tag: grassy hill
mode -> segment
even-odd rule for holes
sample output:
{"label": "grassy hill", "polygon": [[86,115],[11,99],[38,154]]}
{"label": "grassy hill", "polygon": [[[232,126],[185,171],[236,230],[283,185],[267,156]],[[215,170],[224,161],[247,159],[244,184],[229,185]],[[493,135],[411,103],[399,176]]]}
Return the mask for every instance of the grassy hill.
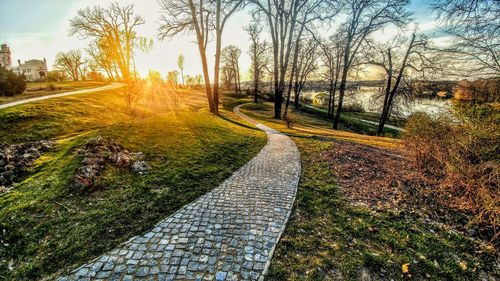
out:
{"label": "grassy hill", "polygon": [[[189,91],[154,90],[147,87],[141,93],[141,97],[132,113],[125,103],[122,92],[114,90],[47,100],[6,109],[0,111],[0,142],[9,144],[45,140],[56,140],[56,146],[37,160],[28,172],[10,192],[0,194],[0,222],[2,247],[0,247],[0,275],[6,280],[33,280],[55,276],[95,257],[116,246],[120,243],[151,228],[156,222],[215,187],[256,154],[265,144],[266,138],[263,132],[241,123],[231,111],[222,110],[222,118],[214,117],[207,112],[205,98],[203,92]],[[79,151],[89,139],[97,136],[112,139],[129,150],[143,152],[151,169],[147,175],[141,176],[128,169],[122,169],[109,165],[98,179],[93,189],[86,189],[75,186],[73,180],[75,172],[81,165],[82,157]],[[230,108],[238,101],[227,96],[224,101]]]}

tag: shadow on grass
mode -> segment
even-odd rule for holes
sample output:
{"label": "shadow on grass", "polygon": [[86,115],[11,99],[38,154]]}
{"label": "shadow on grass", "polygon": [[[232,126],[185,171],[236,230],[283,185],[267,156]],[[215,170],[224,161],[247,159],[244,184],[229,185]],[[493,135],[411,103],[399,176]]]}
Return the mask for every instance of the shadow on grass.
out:
{"label": "shadow on grass", "polygon": [[250,126],[234,120],[230,118],[226,117],[222,115],[219,116],[219,117],[224,120],[236,125],[249,129],[259,131],[261,130],[255,127],[251,126]]}

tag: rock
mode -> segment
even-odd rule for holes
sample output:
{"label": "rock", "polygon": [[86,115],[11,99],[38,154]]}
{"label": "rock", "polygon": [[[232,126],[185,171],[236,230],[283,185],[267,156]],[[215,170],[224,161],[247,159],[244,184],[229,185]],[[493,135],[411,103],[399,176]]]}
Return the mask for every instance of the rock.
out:
{"label": "rock", "polygon": [[88,140],[83,149],[79,150],[79,154],[85,158],[82,161],[83,166],[78,169],[73,182],[82,187],[94,187],[94,182],[99,176],[108,164],[121,168],[130,168],[141,175],[145,174],[149,168],[146,162],[142,160],[145,155],[141,152],[130,152],[114,141],[110,139],[105,139],[99,136]]}
{"label": "rock", "polygon": [[133,171],[139,173],[137,174],[143,175],[147,173],[147,172],[150,168],[148,164],[144,161],[137,161],[132,164],[132,169]]}
{"label": "rock", "polygon": [[4,169],[10,171],[11,171],[15,170],[15,166],[11,164],[9,164],[5,166]]}
{"label": "rock", "polygon": [[369,271],[367,268],[363,267],[360,272],[360,280],[365,281],[370,281],[372,279]]}
{"label": "rock", "polygon": [[41,156],[41,152],[46,151],[56,144],[52,141],[39,141],[35,142],[18,144],[10,144],[0,143],[0,184],[4,186],[4,190],[10,190],[14,182],[19,179],[25,174],[27,169],[31,166],[33,162]]}

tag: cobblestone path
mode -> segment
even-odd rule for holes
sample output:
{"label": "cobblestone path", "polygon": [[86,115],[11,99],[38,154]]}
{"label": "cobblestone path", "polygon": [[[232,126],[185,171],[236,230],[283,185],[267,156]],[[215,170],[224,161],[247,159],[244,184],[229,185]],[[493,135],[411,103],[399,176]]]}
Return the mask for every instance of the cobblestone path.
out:
{"label": "cobblestone path", "polygon": [[300,175],[300,155],[293,141],[283,134],[261,124],[257,124],[239,112],[237,107],[234,112],[267,133],[269,143],[250,161],[219,186],[160,222],[150,232],[132,238],[121,246],[73,271],[69,276],[59,278],[58,280],[262,280],[269,266],[274,249],[284,229],[292,208]]}

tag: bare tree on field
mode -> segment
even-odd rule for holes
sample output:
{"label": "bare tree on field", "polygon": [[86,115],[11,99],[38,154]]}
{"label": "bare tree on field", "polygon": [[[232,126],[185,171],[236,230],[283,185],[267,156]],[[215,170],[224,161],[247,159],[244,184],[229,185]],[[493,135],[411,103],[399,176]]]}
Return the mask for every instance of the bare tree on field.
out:
{"label": "bare tree on field", "polygon": [[[290,81],[293,81],[294,102],[294,106],[297,110],[299,108],[300,100],[300,95],[303,88],[307,80],[311,73],[317,69],[317,65],[316,63],[318,56],[317,50],[318,44],[314,40],[308,39],[304,39],[301,43],[297,45],[299,48],[293,52],[299,52],[293,56],[297,58],[293,72],[292,70],[293,77],[290,78]],[[291,92],[290,88],[291,88],[292,83],[289,83],[289,89],[287,95],[287,99],[283,116],[287,117],[290,100]]]}
{"label": "bare tree on field", "polygon": [[70,20],[71,28],[70,33],[73,35],[77,34],[83,38],[91,38],[96,45],[100,45],[101,51],[105,51],[107,59],[111,60],[119,71],[114,71],[115,78],[127,81],[131,79],[134,52],[135,48],[145,44],[146,39],[137,35],[136,28],[144,23],[144,19],[140,16],[134,15],[134,5],[122,6],[115,2],[111,4],[108,8],[97,6],[80,9],[75,17]]}
{"label": "bare tree on field", "polygon": [[181,53],[178,57],[177,64],[180,70],[182,85],[185,85],[183,70],[184,70],[184,60],[185,60],[183,55]]}
{"label": "bare tree on field", "polygon": [[251,44],[248,53],[251,59],[251,75],[253,82],[253,90],[254,102],[258,102],[258,96],[260,85],[261,79],[268,64],[268,57],[269,45],[267,41],[261,39],[262,27],[257,21],[252,23],[245,28],[250,37]]}
{"label": "bare tree on field", "polygon": [[274,118],[281,119],[281,114],[283,99],[283,95],[285,88],[285,82],[290,61],[290,56],[295,45],[294,42],[300,41],[302,31],[307,24],[315,18],[321,17],[322,13],[329,15],[331,14],[327,12],[327,8],[331,2],[322,0],[279,0],[275,1],[257,0],[251,0],[257,7],[257,13],[265,16],[267,23],[271,35],[273,55],[274,93],[275,98],[274,111]]}
{"label": "bare tree on field", "polygon": [[368,36],[375,31],[380,29],[391,23],[397,26],[404,26],[408,21],[411,14],[405,10],[409,0],[394,0],[390,1],[384,0],[345,0],[345,9],[347,20],[342,27],[342,31],[345,35],[345,44],[343,47],[343,58],[341,78],[339,88],[339,95],[338,104],[333,123],[333,128],[338,130],[338,124],[340,119],[340,115],[342,111],[343,99],[345,94],[347,79],[352,66],[356,59],[358,52]]}
{"label": "bare tree on field", "polygon": [[318,53],[317,51],[318,45],[315,41],[308,39],[310,40],[304,40],[304,45],[299,51],[297,66],[295,75],[294,92],[294,106],[297,110],[299,107],[300,99],[300,95],[303,88],[309,76],[317,69],[317,65]]}
{"label": "bare tree on field", "polygon": [[[291,74],[289,75],[289,79],[284,116],[286,120],[291,94],[293,81],[295,78],[295,83],[293,87],[296,98],[299,98],[300,91],[297,91],[299,86],[297,79],[300,77],[300,69],[298,65],[299,61],[299,55],[301,52],[303,37],[304,31],[309,29],[309,25],[312,25],[313,22],[318,21],[322,24],[327,20],[331,19],[339,12],[339,8],[337,5],[337,1],[326,1],[320,0],[318,1],[308,1],[298,18],[298,32],[296,33],[293,45],[293,53]],[[295,107],[298,108],[298,102],[295,98]]]}
{"label": "bare tree on field", "polygon": [[116,64],[112,56],[111,50],[108,46],[106,40],[101,38],[92,43],[89,47],[85,49],[86,53],[90,56],[91,60],[99,67],[99,69],[105,72],[109,79],[114,80],[119,80],[119,76],[117,76],[117,71]]}
{"label": "bare tree on field", "polygon": [[[220,64],[221,44],[223,31],[228,20],[235,12],[242,8],[244,0],[217,0],[213,1],[195,0],[159,0],[160,6],[163,13],[161,17],[162,24],[159,30],[159,38],[163,39],[177,35],[184,32],[195,32],[199,51],[202,63],[207,98],[211,113],[218,115],[219,95],[219,80]],[[215,50],[214,79],[214,85],[212,90],[208,68],[206,49],[210,38],[212,34],[215,34],[216,45]]]}
{"label": "bare tree on field", "polygon": [[345,43],[341,33],[337,33],[333,35],[328,39],[322,39],[315,35],[316,31],[309,30],[312,37],[317,43],[320,49],[320,59],[324,68],[323,76],[328,82],[329,87],[328,90],[328,118],[333,118],[335,101],[335,97],[339,76],[341,70],[342,64],[343,47]]}
{"label": "bare tree on field", "polygon": [[[383,134],[385,124],[389,117],[396,97],[405,93],[405,87],[401,87],[403,82],[408,80],[410,74],[416,74],[425,75],[426,72],[431,72],[438,68],[436,62],[428,53],[428,40],[413,33],[410,38],[408,45],[404,50],[404,45],[408,39],[401,36],[397,36],[386,44],[370,44],[369,51],[365,54],[366,58],[366,63],[377,66],[383,69],[385,73],[385,78],[386,84],[383,96],[383,104],[378,127],[378,135]],[[407,87],[412,85],[406,85]]]}
{"label": "bare tree on field", "polygon": [[81,50],[71,50],[67,52],[60,52],[56,55],[55,62],[54,66],[57,70],[65,72],[73,81],[79,81],[81,72],[81,67],[84,63],[82,56]]}
{"label": "bare tree on field", "polygon": [[227,65],[223,64],[221,68],[221,81],[222,87],[229,90],[233,88],[234,77],[233,68],[229,65]]}
{"label": "bare tree on field", "polygon": [[457,63],[458,70],[465,70],[465,72],[460,72],[460,76],[473,74],[474,76],[497,77],[500,75],[500,4],[498,0],[434,0],[433,8],[438,14],[438,19],[442,26],[444,32],[452,37],[451,41],[451,45],[443,50],[450,53],[453,60]]}
{"label": "bare tree on field", "polygon": [[239,58],[241,54],[241,49],[234,45],[229,45],[222,50],[222,62],[225,68],[233,75],[229,76],[234,79],[235,92],[240,93],[241,91],[240,71],[239,64]]}

